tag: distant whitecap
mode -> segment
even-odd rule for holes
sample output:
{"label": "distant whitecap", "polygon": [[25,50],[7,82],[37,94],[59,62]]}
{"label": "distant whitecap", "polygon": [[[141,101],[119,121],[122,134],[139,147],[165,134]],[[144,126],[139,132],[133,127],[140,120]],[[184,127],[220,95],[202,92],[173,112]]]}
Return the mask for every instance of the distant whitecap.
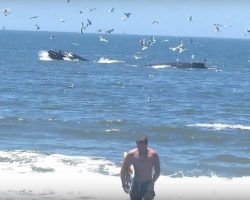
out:
{"label": "distant whitecap", "polygon": [[107,57],[101,57],[97,62],[101,64],[107,64],[120,63],[124,63],[124,61],[119,60],[111,59]]}
{"label": "distant whitecap", "polygon": [[246,125],[234,124],[229,124],[213,123],[195,123],[197,124],[187,125],[189,126],[196,127],[211,128],[216,130],[229,129],[237,129],[246,130],[250,130],[250,126]]}

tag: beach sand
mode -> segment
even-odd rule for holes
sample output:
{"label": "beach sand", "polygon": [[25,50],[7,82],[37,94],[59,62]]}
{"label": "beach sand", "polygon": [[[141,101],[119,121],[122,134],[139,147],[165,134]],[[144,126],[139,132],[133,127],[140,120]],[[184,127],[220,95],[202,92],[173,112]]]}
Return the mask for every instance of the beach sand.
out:
{"label": "beach sand", "polygon": [[[0,173],[0,199],[9,200],[17,199],[34,200],[40,200],[44,199],[55,200],[59,199],[72,200],[88,199],[103,200],[110,200],[114,199],[118,200],[129,200],[129,195],[122,190],[119,176],[109,176],[91,173],[22,173]],[[164,200],[168,199],[175,200],[218,200],[250,200],[250,177],[234,178],[230,179],[226,178],[212,177],[196,177],[174,178],[163,176],[161,176],[155,184],[156,200]]]}

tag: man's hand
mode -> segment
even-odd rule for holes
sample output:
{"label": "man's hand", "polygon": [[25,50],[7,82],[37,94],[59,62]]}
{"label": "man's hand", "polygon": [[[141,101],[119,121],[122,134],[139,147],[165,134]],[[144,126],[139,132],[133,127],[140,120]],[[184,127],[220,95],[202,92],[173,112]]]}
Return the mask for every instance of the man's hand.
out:
{"label": "man's hand", "polygon": [[129,185],[127,184],[123,184],[122,186],[124,191],[127,193],[129,193]]}

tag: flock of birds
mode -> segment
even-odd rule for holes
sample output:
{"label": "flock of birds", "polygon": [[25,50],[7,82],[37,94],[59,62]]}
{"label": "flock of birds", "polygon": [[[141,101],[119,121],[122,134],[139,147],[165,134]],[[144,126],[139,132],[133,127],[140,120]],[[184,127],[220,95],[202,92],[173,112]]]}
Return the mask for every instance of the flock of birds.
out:
{"label": "flock of birds", "polygon": [[[80,30],[80,33],[83,34],[84,32],[88,27],[92,25],[92,21],[90,20],[88,18],[86,23],[82,22]],[[214,28],[215,33],[216,32],[220,32],[223,28],[225,28],[229,27],[221,24],[215,23],[213,24]],[[11,12],[12,11],[8,8],[3,8],[5,9],[1,9],[0,11],[4,16],[8,16]],[[131,12],[124,12],[124,14],[121,18],[121,20],[126,20],[130,18],[131,14]],[[249,33],[250,35],[250,28],[247,28],[245,32],[245,36],[246,38]],[[115,8],[114,7],[110,9],[109,8],[108,12],[113,13],[115,12]],[[96,8],[91,8],[86,10],[89,12],[91,12],[97,10]],[[190,22],[193,20],[193,16],[192,15],[188,17],[188,21]],[[111,33],[115,30],[113,29],[108,30],[104,31],[106,33]],[[158,20],[154,20],[153,19],[152,24],[159,24],[159,22]],[[40,26],[37,24],[35,24],[35,28],[36,30],[40,30]],[[30,19],[36,19],[40,17],[36,15],[37,16],[31,16]],[[81,14],[85,13],[84,12],[82,9],[78,12]],[[65,22],[65,19],[61,18],[60,20],[61,22]],[[98,29],[97,32],[102,32],[103,30],[102,29]],[[67,4],[68,3],[72,2],[70,0],[66,0]],[[232,25],[228,26],[231,27],[231,26]]]}
{"label": "flock of birds", "polygon": [[[147,49],[157,41],[153,35],[148,39],[140,39],[139,43],[141,47],[141,51],[143,51]],[[174,47],[169,47],[170,50],[176,53],[176,60],[178,61],[179,59],[177,53],[181,54],[182,53],[187,50],[187,44],[182,41],[179,42],[181,43]],[[100,29],[97,30],[98,33],[102,33],[104,34],[98,36],[100,42],[107,43],[109,42],[107,38],[105,38],[105,34],[110,34],[114,32],[116,28],[114,28],[106,30]],[[86,21],[82,21],[81,23],[80,30],[80,34],[84,34],[85,32],[93,23],[90,19],[86,19]],[[215,33],[216,32],[220,32],[220,31],[227,26],[225,26],[217,23],[213,24]],[[124,12],[120,19],[124,21],[125,20],[129,20],[132,14],[131,12]],[[0,11],[3,16],[7,16],[11,14],[11,10],[8,8],[7,8],[0,10]],[[115,8],[113,7],[108,10],[109,13],[113,13],[116,12]],[[193,16],[190,16],[186,18],[188,22],[192,22],[193,20]],[[40,17],[37,15],[30,17],[30,20],[35,20]],[[35,26],[35,30],[40,30],[40,26],[36,23],[33,25]],[[248,28],[247,27],[245,34],[245,38],[249,33],[250,35],[250,29]],[[98,9],[94,8],[91,8],[86,10],[88,11],[86,12],[92,12]],[[160,24],[159,20],[152,20],[152,24]],[[196,54],[194,52],[191,56],[192,62],[195,58]],[[142,57],[138,55],[134,55],[134,59],[138,59],[142,58]],[[55,39],[55,35],[52,33],[50,37],[50,39]],[[64,18],[60,18],[60,22],[65,23],[65,19]],[[79,10],[79,14],[83,14],[84,12],[83,10]],[[70,3],[70,0],[66,0],[66,3]],[[74,45],[78,45],[80,44],[74,43],[71,44]],[[5,30],[5,28],[3,25],[3,30]],[[165,40],[166,43],[169,40]],[[190,41],[192,44],[192,39]]]}
{"label": "flock of birds", "polygon": [[[156,43],[156,39],[153,35],[148,39],[142,39],[138,42],[141,47],[141,51],[143,51],[147,49],[155,43]],[[182,40],[181,43],[174,47],[170,47],[169,49],[174,52],[177,53],[181,53],[187,50],[187,46]],[[98,29],[97,32],[100,33],[106,33],[98,36],[100,42],[106,43],[110,42],[103,36],[106,34],[111,34],[115,30],[114,28],[103,31],[102,29]],[[86,21],[81,23],[80,32],[82,35],[86,31],[88,27],[92,26],[93,22],[89,19],[86,19]],[[130,12],[124,12],[122,17],[119,19],[123,20],[127,20],[131,17],[132,13]],[[8,8],[4,9],[2,9],[1,12],[4,16],[11,14],[11,10]],[[140,59],[143,57],[139,54],[142,52],[138,52],[134,55],[134,59]],[[40,17],[37,15],[30,17],[30,20],[35,20]],[[108,12],[113,13],[115,12],[115,8],[113,6],[112,8],[108,10]],[[98,9],[94,8],[91,8],[86,10],[88,11],[86,12],[92,12]],[[34,23],[35,29],[36,30],[40,30],[40,26],[36,23],[35,25]],[[157,20],[152,20],[152,24],[158,24],[161,23]],[[216,31],[220,31],[219,30],[220,25],[216,24]],[[52,33],[50,37],[50,39],[55,39],[55,35]],[[191,22],[192,20],[192,16],[188,16],[188,21]],[[64,23],[66,19],[60,18],[60,22]],[[193,61],[195,58],[195,54],[193,53],[191,57]],[[83,14],[84,12],[83,10],[79,10],[79,14]],[[77,43],[72,43],[72,45],[80,45]],[[176,60],[179,61],[179,59],[177,55],[176,56]],[[68,0],[65,2],[70,3],[70,0]],[[163,41],[167,43],[168,40]]]}

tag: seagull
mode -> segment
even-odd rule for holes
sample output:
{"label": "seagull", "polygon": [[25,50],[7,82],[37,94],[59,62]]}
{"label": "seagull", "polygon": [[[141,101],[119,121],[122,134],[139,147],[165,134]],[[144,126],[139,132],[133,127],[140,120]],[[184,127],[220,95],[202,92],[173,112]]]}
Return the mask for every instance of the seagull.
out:
{"label": "seagull", "polygon": [[106,42],[107,44],[108,40],[107,40],[101,36],[99,36],[99,40],[102,42]]}
{"label": "seagull", "polygon": [[84,30],[88,27],[88,23],[85,27],[83,22],[82,21],[81,32],[82,35],[83,31]]}
{"label": "seagull", "polygon": [[96,8],[92,8],[87,10],[90,12],[91,12],[95,10],[96,10]]}
{"label": "seagull", "polygon": [[62,18],[60,18],[61,23],[62,22],[64,22],[66,21]]}
{"label": "seagull", "polygon": [[55,39],[55,37],[53,33],[52,33],[50,37],[50,39]]}
{"label": "seagull", "polygon": [[98,33],[102,32],[102,29],[98,29],[97,32],[100,32]]}
{"label": "seagull", "polygon": [[153,22],[152,20],[152,24],[159,24],[159,21],[158,20],[154,20]]}
{"label": "seagull", "polygon": [[114,31],[114,27],[113,29],[108,30],[105,32],[109,34],[112,33]]}
{"label": "seagull", "polygon": [[176,51],[178,49],[178,45],[177,47],[170,47],[169,49],[173,51]]}
{"label": "seagull", "polygon": [[34,19],[40,17],[38,16],[34,16],[30,17],[30,19]]}
{"label": "seagull", "polygon": [[136,59],[137,60],[143,58],[140,56],[134,55],[134,57],[133,55],[134,59]]}
{"label": "seagull", "polygon": [[10,14],[10,9],[8,8],[4,9],[2,9],[1,11],[5,17],[6,16],[9,14]]}
{"label": "seagull", "polygon": [[108,11],[110,12],[114,12],[115,10],[115,8],[112,8]]}
{"label": "seagull", "polygon": [[78,12],[81,14],[84,12],[81,10]]}
{"label": "seagull", "polygon": [[179,48],[179,53],[181,53],[187,50],[188,49]]}
{"label": "seagull", "polygon": [[196,55],[194,52],[191,56],[192,61],[195,59]]}
{"label": "seagull", "polygon": [[124,14],[128,19],[130,17],[131,13],[124,13]]}
{"label": "seagull", "polygon": [[70,0],[67,0],[67,3],[70,3]]}
{"label": "seagull", "polygon": [[71,85],[68,85],[68,88],[74,88],[75,84],[71,83]]}
{"label": "seagull", "polygon": [[169,49],[173,51],[177,51],[178,49],[179,53],[185,52],[183,51],[188,50],[183,48],[184,46],[184,44],[181,40],[181,44],[175,47],[170,47]]}
{"label": "seagull", "polygon": [[188,20],[189,22],[192,21],[192,16],[189,16]]}
{"label": "seagull", "polygon": [[122,17],[121,20],[126,20],[130,17],[131,13],[124,13],[125,16]]}
{"label": "seagull", "polygon": [[36,29],[37,30],[39,30],[41,28],[36,24],[35,23]]}
{"label": "seagull", "polygon": [[92,23],[93,22],[89,20],[89,19],[87,19],[88,23],[87,22],[87,26],[90,26]]}
{"label": "seagull", "polygon": [[148,48],[148,44],[146,40],[147,39],[141,39],[140,42],[141,47],[142,45],[142,50],[141,48],[142,51]]}
{"label": "seagull", "polygon": [[223,25],[219,24],[214,24],[215,28],[215,32],[216,32],[220,31],[220,27],[223,27]]}
{"label": "seagull", "polygon": [[150,38],[149,42],[147,43],[150,45],[154,44],[156,41],[155,37],[154,36],[153,34]]}
{"label": "seagull", "polygon": [[247,34],[249,34],[250,33],[250,29],[248,27],[246,30],[245,36],[246,38]]}

